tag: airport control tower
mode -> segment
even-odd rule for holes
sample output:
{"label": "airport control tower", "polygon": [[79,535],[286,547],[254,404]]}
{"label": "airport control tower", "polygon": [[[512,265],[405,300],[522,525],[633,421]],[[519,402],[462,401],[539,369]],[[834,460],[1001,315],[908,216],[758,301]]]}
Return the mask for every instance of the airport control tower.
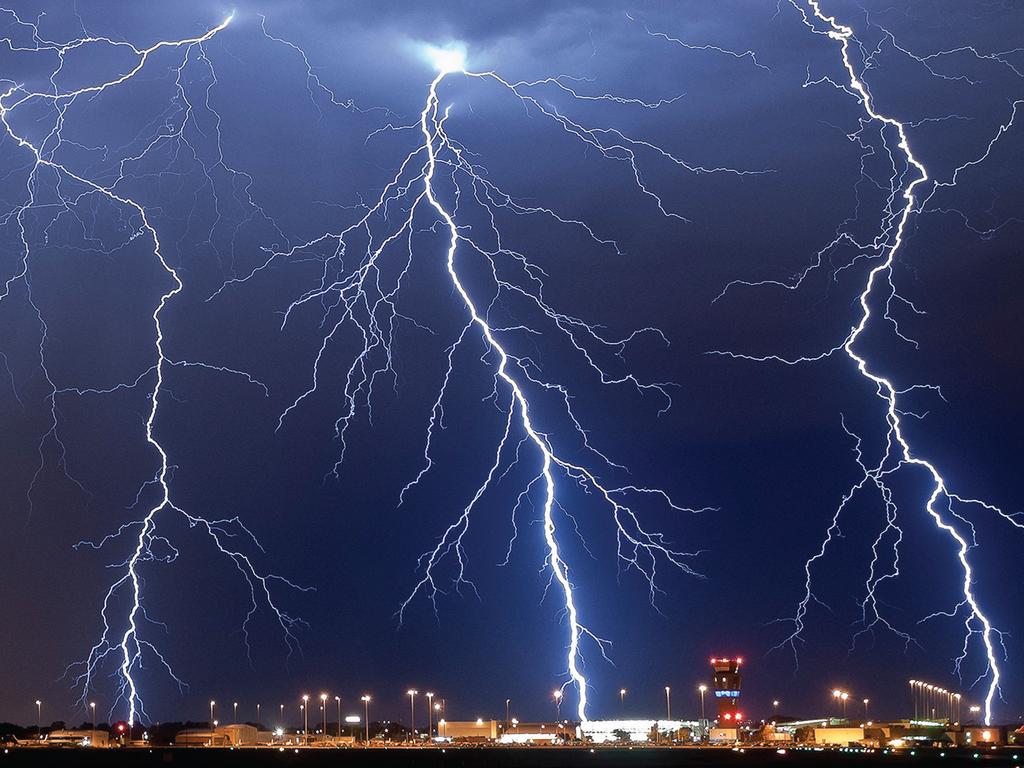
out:
{"label": "airport control tower", "polygon": [[714,675],[714,691],[717,703],[719,725],[727,728],[729,724],[741,722],[743,716],[739,707],[739,703],[742,677],[739,670],[742,663],[742,658],[711,658]]}

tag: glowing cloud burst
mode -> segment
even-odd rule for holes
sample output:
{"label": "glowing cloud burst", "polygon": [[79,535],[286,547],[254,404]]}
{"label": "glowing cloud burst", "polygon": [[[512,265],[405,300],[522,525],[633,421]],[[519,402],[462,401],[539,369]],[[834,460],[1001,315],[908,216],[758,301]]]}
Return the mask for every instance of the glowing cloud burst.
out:
{"label": "glowing cloud burst", "polygon": [[466,50],[464,44],[454,43],[447,47],[438,47],[430,45],[425,47],[425,54],[432,67],[442,75],[464,71],[466,67]]}

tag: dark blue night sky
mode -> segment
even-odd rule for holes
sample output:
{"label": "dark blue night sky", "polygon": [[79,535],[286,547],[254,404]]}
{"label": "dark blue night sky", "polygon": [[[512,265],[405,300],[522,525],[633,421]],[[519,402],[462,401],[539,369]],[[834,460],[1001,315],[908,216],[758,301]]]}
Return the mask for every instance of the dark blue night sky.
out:
{"label": "dark blue night sky", "polygon": [[[964,574],[954,541],[925,510],[933,487],[927,471],[892,460],[836,513],[865,467],[884,462],[887,405],[843,350],[801,366],[732,356],[816,357],[842,344],[861,318],[860,293],[897,238],[904,191],[916,176],[892,127],[868,119],[840,59],[840,44],[802,2],[237,3],[18,3],[0,12],[0,511],[0,720],[31,722],[42,698],[45,719],[81,720],[82,664],[104,633],[104,594],[126,576],[145,514],[160,504],[159,452],[145,440],[156,376],[154,311],[175,283],[157,258],[141,210],[183,286],[159,312],[165,362],[153,437],[166,452],[169,497],[135,567],[142,599],[132,674],[149,721],[205,717],[209,700],[238,701],[246,719],[284,704],[295,721],[300,694],[330,691],[356,712],[360,693],[372,693],[376,717],[404,715],[409,686],[447,698],[450,718],[502,717],[506,697],[520,718],[553,717],[552,690],[568,682],[564,715],[578,703],[565,666],[571,623],[545,547],[541,458],[515,415],[498,471],[473,509],[462,544],[436,566],[436,612],[424,590],[396,613],[425,573],[425,560],[486,478],[515,400],[495,372],[500,356],[473,326],[446,269],[447,228],[425,201],[402,229],[422,188],[419,119],[435,74],[426,47],[465,48],[467,68],[532,86],[451,72],[440,81],[437,197],[459,226],[458,273],[515,362],[539,434],[566,463],[593,471],[606,488],[659,488],[669,495],[624,492],[650,541],[685,556],[680,569],[655,552],[657,590],[618,553],[614,511],[578,472],[556,471],[556,535],[583,624],[608,644],[581,638],[591,717],[617,716],[623,686],[628,714],[661,716],[664,685],[672,686],[674,715],[694,717],[711,655],[744,656],[746,713],[825,714],[834,686],[871,699],[879,717],[907,714],[907,678],[931,680],[982,703],[989,685],[980,619],[962,605]],[[824,12],[856,31],[849,56],[877,111],[904,124],[913,154],[928,171],[890,267],[877,275],[871,320],[855,348],[899,390],[900,427],[917,455],[937,466],[952,493],[990,506],[940,498],[935,508],[968,544],[972,592],[992,629],[1003,687],[992,703],[995,720],[1016,719],[1024,705],[1020,510],[1022,153],[1024,12],[1011,3],[821,1]],[[132,601],[129,580],[106,603],[111,653],[97,660],[86,699],[123,718],[118,655]],[[135,50],[201,36],[234,11],[231,24],[201,44],[157,48],[124,83],[71,98],[48,98],[118,79],[141,63]],[[368,282],[373,309],[338,288],[396,231]],[[805,588],[805,565],[825,540],[800,636],[787,645]],[[430,471],[398,501],[421,469],[433,412]],[[408,190],[386,187],[413,152]],[[388,341],[362,357],[366,328]],[[383,192],[391,201],[360,225]]]}

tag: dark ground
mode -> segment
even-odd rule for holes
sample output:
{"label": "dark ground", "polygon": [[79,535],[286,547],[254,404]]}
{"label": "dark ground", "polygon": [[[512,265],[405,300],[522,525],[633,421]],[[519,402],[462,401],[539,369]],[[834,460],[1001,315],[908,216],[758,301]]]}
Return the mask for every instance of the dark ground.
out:
{"label": "dark ground", "polygon": [[154,766],[161,765],[234,767],[239,766],[400,766],[503,767],[558,768],[622,766],[756,766],[766,765],[829,766],[837,765],[860,766],[890,765],[907,766],[950,765],[1018,766],[1023,753],[1007,747],[994,750],[917,750],[913,755],[906,751],[897,754],[877,752],[869,754],[832,751],[790,750],[778,755],[774,749],[748,749],[742,753],[728,749],[586,748],[466,748],[419,750],[403,749],[278,751],[266,749],[252,750],[162,748],[119,750],[94,750],[26,748],[13,748],[0,754],[0,768],[19,766]]}

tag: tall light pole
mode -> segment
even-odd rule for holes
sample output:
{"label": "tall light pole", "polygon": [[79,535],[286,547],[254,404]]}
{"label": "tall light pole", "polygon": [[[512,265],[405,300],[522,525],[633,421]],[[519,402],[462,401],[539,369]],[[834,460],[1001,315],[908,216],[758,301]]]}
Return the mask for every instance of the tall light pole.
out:
{"label": "tall light pole", "polygon": [[706,721],[705,712],[705,693],[707,690],[707,686],[703,684],[698,686],[698,690],[700,697],[700,717],[701,721]]}
{"label": "tall light pole", "polygon": [[407,692],[410,698],[410,722],[409,737],[411,742],[414,738],[415,730],[415,697],[418,693],[418,691],[414,689],[409,689]]}
{"label": "tall light pole", "polygon": [[368,709],[371,698],[370,696],[364,694],[361,698],[361,700],[364,704],[365,734],[365,740],[368,745],[369,743],[370,736],[369,733],[369,716]]}
{"label": "tall light pole", "polygon": [[841,695],[842,707],[842,714],[844,719],[846,719],[847,713],[847,702],[849,698],[849,693],[844,691]]}
{"label": "tall light pole", "polygon": [[336,694],[335,699],[337,707],[337,734],[340,741],[341,735],[341,697]]}
{"label": "tall light pole", "polygon": [[773,708],[773,715],[777,715],[778,707],[780,702],[777,700],[773,700],[772,704]]}
{"label": "tall light pole", "polygon": [[37,699],[35,702],[37,709],[37,738],[41,738],[41,707],[42,701]]}
{"label": "tall light pole", "polygon": [[908,681],[910,687],[913,705],[913,719],[918,719],[917,704],[917,699],[916,692],[917,680],[912,679]]}
{"label": "tall light pole", "polygon": [[864,713],[864,718],[866,722],[868,718],[868,709],[869,701],[868,697],[863,699]]}
{"label": "tall light pole", "polygon": [[620,698],[620,712],[624,717],[624,699],[628,689],[622,688],[621,687],[619,692]]}
{"label": "tall light pole", "polygon": [[257,729],[259,729],[260,722],[261,718],[261,704],[257,702],[256,708],[257,712],[257,716],[256,721]]}
{"label": "tall light pole", "polygon": [[671,721],[671,705],[670,692],[671,690],[669,686],[665,686],[666,706],[666,719]]}
{"label": "tall light pole", "polygon": [[320,698],[321,703],[322,719],[322,731],[325,739],[327,735],[326,722],[327,713],[326,715],[326,704],[328,697],[327,693],[321,693]]}
{"label": "tall light pole", "polygon": [[837,707],[836,714],[839,715],[840,702],[842,693],[839,689],[834,689],[831,694],[835,702]]}
{"label": "tall light pole", "polygon": [[[433,736],[433,698],[435,694],[432,692],[427,692],[425,695],[427,699],[428,725],[427,737],[429,741]],[[507,702],[506,707],[507,709]]]}
{"label": "tall light pole", "polygon": [[233,703],[233,723],[238,723],[237,716],[238,702],[236,701],[234,702]]}
{"label": "tall light pole", "polygon": [[90,702],[91,717],[92,733],[91,731],[90,744],[95,747],[96,715],[96,702]]}
{"label": "tall light pole", "polygon": [[506,731],[510,724],[510,698],[506,698],[505,702],[506,716],[505,721],[505,725]]}
{"label": "tall light pole", "polygon": [[308,745],[308,701],[310,697],[307,693],[302,696],[302,702],[301,709],[303,713],[303,741],[305,745]]}
{"label": "tall light pole", "polygon": [[215,701],[211,699],[210,704],[210,714],[209,721],[211,734],[214,728],[213,722],[215,717]]}
{"label": "tall light pole", "polygon": [[284,711],[285,705],[280,703],[279,708],[279,715],[280,725],[283,729],[285,725],[284,722]]}
{"label": "tall light pole", "polygon": [[556,721],[560,719],[560,705],[562,697],[562,693],[561,689],[555,689],[552,694],[555,702],[556,708]]}

